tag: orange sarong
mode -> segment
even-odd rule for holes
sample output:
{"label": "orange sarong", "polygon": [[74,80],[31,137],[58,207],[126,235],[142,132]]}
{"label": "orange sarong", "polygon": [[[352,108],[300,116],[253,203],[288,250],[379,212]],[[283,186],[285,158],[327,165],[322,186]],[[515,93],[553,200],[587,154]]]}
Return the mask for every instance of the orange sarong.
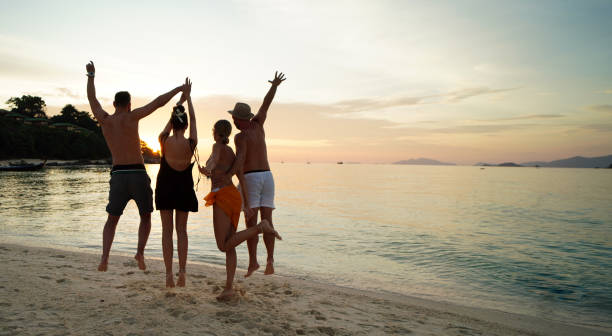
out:
{"label": "orange sarong", "polygon": [[233,225],[237,230],[238,222],[240,217],[242,205],[242,201],[240,193],[237,188],[233,184],[228,186],[224,187],[215,192],[212,191],[207,195],[203,198],[206,202],[205,206],[210,206],[216,204],[229,216]]}

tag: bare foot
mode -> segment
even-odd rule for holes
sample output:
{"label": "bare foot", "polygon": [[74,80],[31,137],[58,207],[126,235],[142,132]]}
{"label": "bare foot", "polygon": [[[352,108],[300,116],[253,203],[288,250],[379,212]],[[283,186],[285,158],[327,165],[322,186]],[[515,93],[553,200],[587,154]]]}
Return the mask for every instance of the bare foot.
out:
{"label": "bare foot", "polygon": [[175,286],[174,280],[173,278],[173,274],[171,273],[167,274],[166,275],[166,288],[174,288]]}
{"label": "bare foot", "polygon": [[235,294],[235,290],[234,292],[233,288],[229,288],[231,289],[226,289],[218,296],[215,298],[219,301],[229,301]]}
{"label": "bare foot", "polygon": [[138,261],[138,266],[140,270],[146,270],[146,266],[144,260],[144,256],[142,255],[136,254],[134,258]]}
{"label": "bare foot", "polygon": [[244,277],[248,277],[252,275],[257,269],[259,269],[260,266],[257,262],[255,265],[249,266],[247,272],[244,276]]}
{"label": "bare foot", "polygon": [[183,271],[179,271],[178,279],[177,282],[177,286],[180,287],[185,287],[186,274],[184,270]]}
{"label": "bare foot", "polygon": [[259,225],[260,231],[264,233],[269,233],[274,234],[277,239],[282,240],[282,238],[278,233],[272,226],[268,220],[264,219],[259,223]]}
{"label": "bare foot", "polygon": [[102,259],[98,267],[98,271],[104,272],[108,271],[107,270],[108,259]]}
{"label": "bare foot", "polygon": [[267,263],[266,268],[264,272],[264,275],[269,275],[274,274],[273,260],[268,260]]}

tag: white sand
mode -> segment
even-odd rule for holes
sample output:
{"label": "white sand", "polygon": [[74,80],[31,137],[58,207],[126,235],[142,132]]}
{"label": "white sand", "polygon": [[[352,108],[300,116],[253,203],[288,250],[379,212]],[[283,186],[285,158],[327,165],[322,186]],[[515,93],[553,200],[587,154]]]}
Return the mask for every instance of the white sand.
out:
{"label": "white sand", "polygon": [[[187,287],[166,290],[162,260],[148,259],[148,271],[139,271],[133,258],[111,253],[108,273],[96,272],[99,255],[0,243],[0,335],[252,335],[379,335],[383,334],[442,335],[611,335],[606,332],[559,324],[535,318],[482,309],[456,306],[397,295],[385,295],[277,276],[265,276],[259,272],[249,279],[236,281],[241,293],[230,303],[221,303],[214,300],[224,283],[224,268],[199,264],[188,263]],[[241,278],[245,271],[238,270],[236,278]]]}

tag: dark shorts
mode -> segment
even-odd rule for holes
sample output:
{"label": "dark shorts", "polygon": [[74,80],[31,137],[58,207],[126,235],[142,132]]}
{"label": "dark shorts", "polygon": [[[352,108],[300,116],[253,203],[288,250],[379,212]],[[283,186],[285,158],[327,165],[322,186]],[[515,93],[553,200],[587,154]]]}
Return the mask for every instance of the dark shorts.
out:
{"label": "dark shorts", "polygon": [[153,212],[153,192],[150,185],[151,181],[149,177],[144,169],[136,169],[116,170],[113,168],[110,181],[109,201],[106,210],[110,215],[121,216],[129,200],[133,199],[136,203],[140,214],[147,214]]}

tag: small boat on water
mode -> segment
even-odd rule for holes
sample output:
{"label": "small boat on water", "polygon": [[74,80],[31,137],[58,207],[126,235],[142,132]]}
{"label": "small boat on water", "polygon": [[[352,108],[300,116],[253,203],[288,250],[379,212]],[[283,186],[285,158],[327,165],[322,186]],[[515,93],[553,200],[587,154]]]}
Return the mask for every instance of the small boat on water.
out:
{"label": "small boat on water", "polygon": [[0,172],[3,171],[31,171],[42,170],[46,163],[46,159],[45,161],[39,164],[22,164],[18,165],[0,166]]}
{"label": "small boat on water", "polygon": [[343,164],[343,161],[338,161],[337,164]]}

